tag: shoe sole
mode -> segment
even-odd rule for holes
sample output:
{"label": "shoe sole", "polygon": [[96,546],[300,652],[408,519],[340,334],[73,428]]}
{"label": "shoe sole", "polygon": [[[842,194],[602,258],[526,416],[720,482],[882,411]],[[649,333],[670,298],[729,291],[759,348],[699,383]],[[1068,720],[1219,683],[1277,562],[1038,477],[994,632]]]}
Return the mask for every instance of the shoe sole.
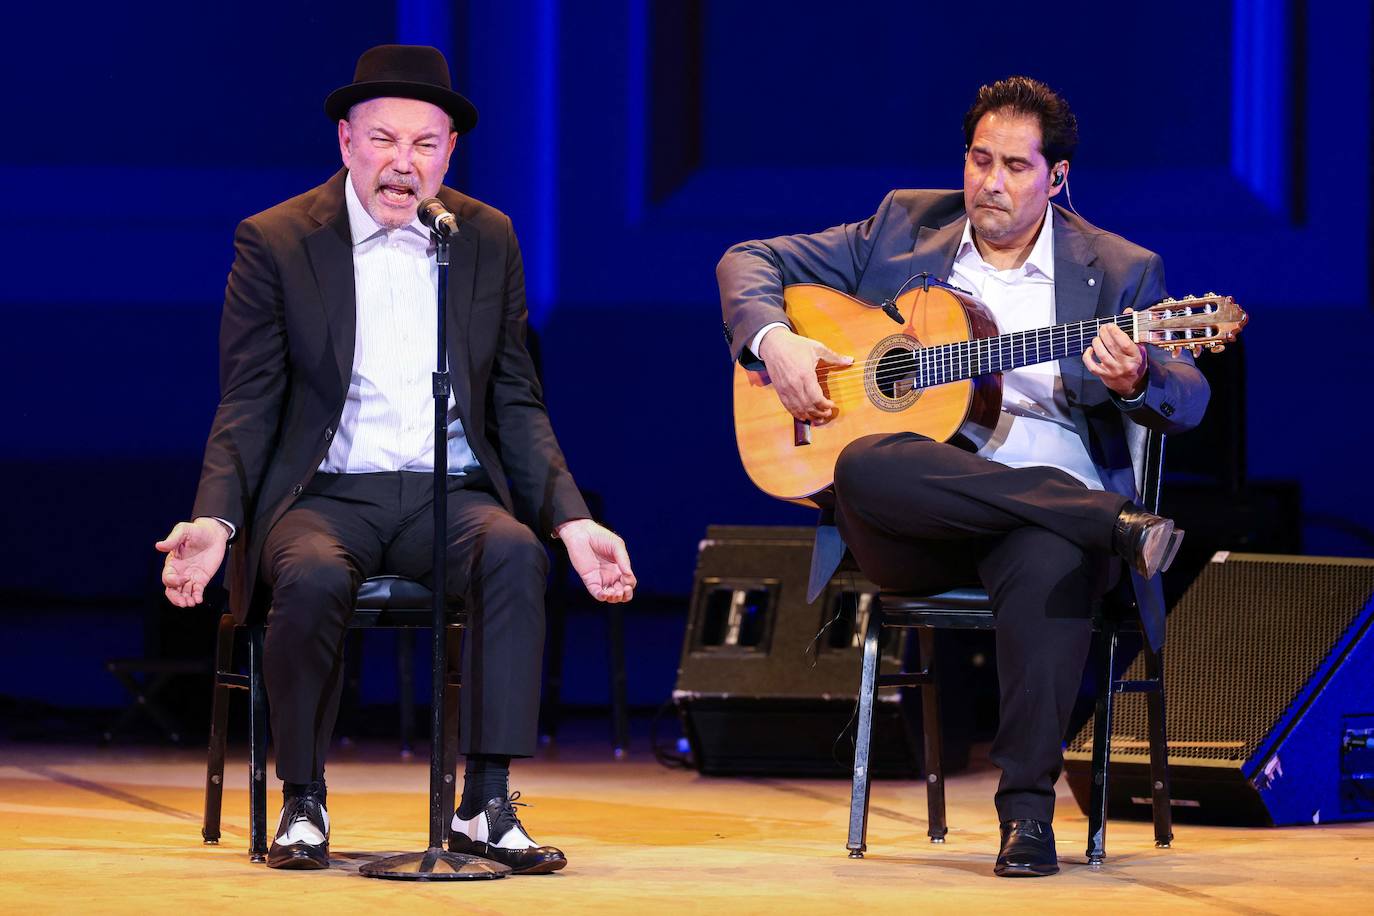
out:
{"label": "shoe sole", "polygon": [[269,860],[267,867],[284,870],[320,870],[328,868],[328,861],[321,862],[307,854],[303,853],[293,853],[290,857],[274,863]]}
{"label": "shoe sole", "polygon": [[1175,528],[1170,537],[1164,558],[1159,568],[1159,572],[1166,572],[1172,564],[1178,552],[1185,534],[1184,530]]}
{"label": "shoe sole", "polygon": [[1144,578],[1149,579],[1166,570],[1173,560],[1182,537],[1182,532],[1176,530],[1172,520],[1165,519],[1145,530],[1144,542],[1140,549],[1140,562],[1136,569]]}
{"label": "shoe sole", "polygon": [[553,860],[522,870],[512,870],[511,875],[538,875],[551,873],[562,869],[567,863],[566,859]]}
{"label": "shoe sole", "polygon": [[476,856],[511,867],[510,876],[538,875],[551,873],[562,869],[567,863],[566,858],[555,859],[541,862],[523,869],[517,869],[486,853],[489,847],[484,843],[475,843],[469,840],[466,844],[455,842],[455,837],[450,837],[448,848],[451,853]]}
{"label": "shoe sole", "polygon": [[1059,873],[1059,866],[1030,866],[999,866],[994,869],[994,874],[999,877],[1017,878],[1022,877],[1046,877]]}

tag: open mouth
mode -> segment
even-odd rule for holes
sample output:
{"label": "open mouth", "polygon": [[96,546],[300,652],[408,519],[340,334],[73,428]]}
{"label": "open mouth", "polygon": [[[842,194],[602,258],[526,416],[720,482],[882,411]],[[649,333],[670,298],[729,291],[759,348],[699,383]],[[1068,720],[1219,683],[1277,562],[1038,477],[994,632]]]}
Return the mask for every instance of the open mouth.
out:
{"label": "open mouth", "polygon": [[386,184],[379,187],[379,196],[387,203],[398,206],[405,206],[413,201],[415,194],[411,188],[401,185]]}

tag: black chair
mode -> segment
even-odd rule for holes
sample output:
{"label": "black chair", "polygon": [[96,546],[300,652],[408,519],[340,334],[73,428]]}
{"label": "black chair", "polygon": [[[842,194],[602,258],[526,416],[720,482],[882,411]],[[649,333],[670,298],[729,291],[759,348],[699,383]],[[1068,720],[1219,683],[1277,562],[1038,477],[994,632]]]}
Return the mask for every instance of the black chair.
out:
{"label": "black chair", "polygon": [[[206,845],[219,842],[230,689],[247,689],[250,703],[249,752],[250,787],[249,802],[249,858],[255,862],[265,861],[268,850],[266,800],[267,715],[262,670],[262,653],[265,625],[260,622],[247,626],[249,654],[248,673],[240,673],[233,664],[234,637],[238,628],[232,616],[227,613],[221,618],[217,642],[202,836]],[[433,615],[431,590],[412,580],[395,576],[380,576],[367,579],[360,588],[349,629],[385,628],[430,629]],[[450,603],[446,636],[449,668],[444,699],[443,771],[446,775],[442,810],[453,809],[459,742],[459,698],[461,662],[461,632],[467,621],[460,603]]]}
{"label": "black chair", "polygon": [[[979,588],[961,588],[930,597],[883,591],[870,614],[865,632],[847,848],[851,858],[861,858],[865,852],[870,790],[869,762],[875,689],[882,687],[921,688],[928,813],[928,835],[932,843],[943,843],[947,834],[937,672],[935,668],[934,630],[938,628],[995,629],[996,621],[987,593]],[[1105,859],[1105,829],[1112,712],[1116,693],[1146,692],[1155,846],[1169,848],[1173,835],[1169,796],[1162,657],[1143,640],[1146,677],[1142,680],[1126,680],[1116,677],[1118,638],[1123,631],[1139,631],[1139,618],[1133,602],[1110,595],[1093,619],[1096,649],[1091,663],[1096,666],[1099,687],[1095,711],[1087,856],[1090,866],[1100,866]],[[1138,484],[1144,506],[1158,512],[1164,436],[1142,431],[1135,448]],[[918,629],[917,671],[879,674],[879,647],[883,627]]]}

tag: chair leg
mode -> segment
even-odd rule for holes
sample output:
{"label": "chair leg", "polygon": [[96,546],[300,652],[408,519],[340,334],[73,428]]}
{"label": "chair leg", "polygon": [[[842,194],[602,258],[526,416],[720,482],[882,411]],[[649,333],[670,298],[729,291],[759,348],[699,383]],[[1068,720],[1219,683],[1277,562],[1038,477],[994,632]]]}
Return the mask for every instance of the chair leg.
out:
{"label": "chair leg", "polygon": [[462,627],[448,625],[445,636],[447,640],[446,655],[448,669],[444,695],[443,733],[442,749],[443,795],[441,799],[441,811],[445,812],[443,836],[446,843],[451,823],[451,814],[456,808],[456,783],[460,747],[461,711]]}
{"label": "chair leg", "polygon": [[227,724],[230,699],[230,687],[221,681],[222,674],[231,673],[235,625],[233,617],[226,614],[220,620],[215,649],[215,667],[212,692],[212,704],[202,831],[203,842],[208,845],[218,844],[221,836],[221,818],[227,735]]}
{"label": "chair leg", "polygon": [[847,846],[850,858],[862,858],[866,848],[866,836],[871,785],[869,767],[873,710],[879,666],[879,644],[882,625],[882,611],[876,606],[871,612],[864,640],[861,681],[859,692],[855,750]]}
{"label": "chair leg", "polygon": [[920,688],[922,696],[922,723],[924,759],[926,772],[928,813],[928,835],[932,843],[944,843],[947,832],[945,794],[942,763],[943,749],[943,737],[934,644],[935,634],[933,628],[921,627],[918,631],[920,666],[928,675],[928,682]]}
{"label": "chair leg", "polygon": [[623,759],[628,751],[629,734],[628,707],[624,630],[624,610],[620,604],[608,605],[608,644],[610,675],[610,689],[613,725],[613,754],[616,759]]}
{"label": "chair leg", "polygon": [[400,732],[401,756],[405,759],[410,759],[413,755],[413,747],[415,728],[414,682],[414,630],[409,628],[397,629],[398,703]]}
{"label": "chair leg", "polygon": [[265,862],[268,849],[266,837],[266,779],[265,775],[267,736],[266,696],[263,675],[263,660],[264,626],[256,625],[249,628],[250,760],[249,812],[250,826],[250,841],[249,856],[251,862]]}
{"label": "chair leg", "polygon": [[1155,845],[1159,848],[1170,848],[1173,837],[1167,754],[1167,730],[1166,723],[1162,650],[1156,653],[1146,644],[1145,651],[1146,678],[1155,682],[1156,687],[1147,694],[1147,706]]}
{"label": "chair leg", "polygon": [[1107,772],[1110,753],[1110,732],[1115,693],[1114,686],[1114,666],[1118,635],[1115,624],[1108,622],[1102,632],[1105,643],[1102,650],[1099,668],[1099,688],[1094,719],[1094,733],[1092,757],[1092,777],[1091,796],[1088,813],[1089,835],[1086,855],[1090,866],[1099,866],[1105,861],[1105,837],[1107,798]]}

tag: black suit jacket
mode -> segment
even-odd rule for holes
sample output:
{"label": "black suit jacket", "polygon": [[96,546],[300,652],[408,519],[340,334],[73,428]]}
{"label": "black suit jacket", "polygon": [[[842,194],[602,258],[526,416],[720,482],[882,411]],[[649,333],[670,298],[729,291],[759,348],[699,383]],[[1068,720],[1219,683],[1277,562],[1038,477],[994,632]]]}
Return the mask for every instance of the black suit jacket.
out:
{"label": "black suit jacket", "polygon": [[[193,515],[228,519],[238,528],[236,547],[230,551],[227,582],[236,619],[245,620],[254,604],[259,562],[266,535],[310,480],[327,453],[346,400],[355,345],[356,307],[351,237],[344,193],[345,171],[341,171],[324,184],[241,222],[235,234],[235,259],[229,275],[220,336],[220,401],[207,444]],[[499,211],[444,186],[438,196],[463,223],[452,243],[447,295],[448,360],[455,401],[470,445],[505,506],[538,533],[547,534],[564,521],[589,515],[554,436],[525,341],[527,322],[522,259],[509,217]],[[416,353],[416,359],[430,361],[434,355]]]}
{"label": "black suit jacket", "polygon": [[[734,357],[749,365],[757,359],[747,348],[754,335],[768,323],[787,320],[782,304],[782,285],[804,282],[825,284],[875,304],[894,294],[910,276],[923,272],[948,280],[967,219],[961,190],[897,190],[889,193],[872,218],[815,233],[741,243],[726,252],[717,269],[727,339]],[[1174,357],[1151,346],[1145,398],[1129,407],[1088,372],[1078,356],[1058,361],[1071,416],[1106,489],[1138,499],[1144,429],[1172,435],[1194,427],[1203,417],[1210,389],[1188,353]],[[1148,306],[1166,296],[1161,257],[1055,206],[1052,221],[1055,261],[1056,324],[1120,314],[1124,309]],[[1162,644],[1164,609],[1159,579],[1147,583],[1137,578],[1136,591],[1148,635],[1155,646]],[[832,544],[827,556],[823,539],[818,541],[818,561],[812,582],[828,580],[843,551]]]}

